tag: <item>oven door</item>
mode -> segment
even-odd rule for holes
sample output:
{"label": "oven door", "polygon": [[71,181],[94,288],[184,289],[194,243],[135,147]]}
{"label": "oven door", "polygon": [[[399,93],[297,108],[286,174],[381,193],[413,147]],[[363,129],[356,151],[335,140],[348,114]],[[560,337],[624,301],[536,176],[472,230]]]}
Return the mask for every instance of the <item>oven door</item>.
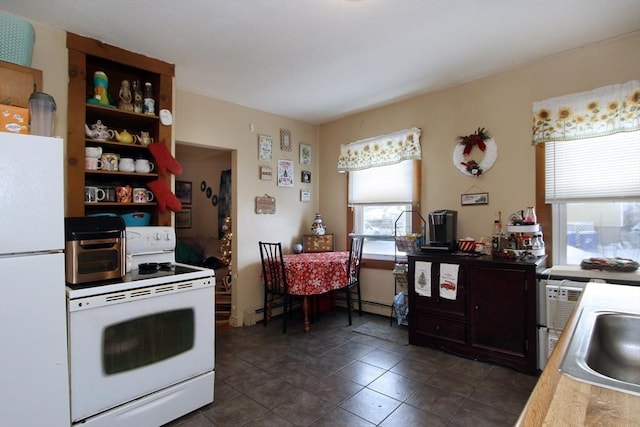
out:
{"label": "oven door", "polygon": [[72,421],[76,422],[166,387],[214,370],[214,295],[213,280],[208,278],[187,282],[162,285],[77,299],[69,300],[69,333]]}

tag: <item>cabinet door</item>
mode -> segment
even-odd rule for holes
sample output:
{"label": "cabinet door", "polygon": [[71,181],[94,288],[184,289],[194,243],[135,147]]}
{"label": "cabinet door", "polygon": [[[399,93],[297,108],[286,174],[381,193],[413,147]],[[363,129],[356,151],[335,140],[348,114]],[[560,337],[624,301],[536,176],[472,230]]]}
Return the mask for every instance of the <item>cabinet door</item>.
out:
{"label": "cabinet door", "polygon": [[476,348],[483,349],[516,357],[527,357],[527,307],[526,272],[522,270],[473,267],[468,271],[470,302],[470,345]]}
{"label": "cabinet door", "polygon": [[29,99],[33,91],[42,91],[42,71],[3,61],[0,61],[0,103],[28,108],[29,104]]}

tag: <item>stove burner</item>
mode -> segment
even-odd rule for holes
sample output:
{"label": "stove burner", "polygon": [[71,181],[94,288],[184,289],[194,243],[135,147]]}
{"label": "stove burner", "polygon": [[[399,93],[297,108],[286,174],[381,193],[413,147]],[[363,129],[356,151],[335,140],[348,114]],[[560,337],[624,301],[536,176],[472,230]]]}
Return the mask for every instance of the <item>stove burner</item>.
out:
{"label": "stove burner", "polygon": [[173,270],[174,266],[171,262],[163,262],[159,264],[159,266],[160,270],[167,271]]}
{"label": "stove burner", "polygon": [[150,274],[155,273],[158,269],[160,264],[156,263],[142,263],[138,265],[139,274]]}

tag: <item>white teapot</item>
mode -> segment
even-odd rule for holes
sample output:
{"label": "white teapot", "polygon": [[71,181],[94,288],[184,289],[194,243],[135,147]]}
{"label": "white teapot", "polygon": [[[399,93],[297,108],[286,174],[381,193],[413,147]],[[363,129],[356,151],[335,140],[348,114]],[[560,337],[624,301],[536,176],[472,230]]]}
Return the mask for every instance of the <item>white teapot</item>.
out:
{"label": "white teapot", "polygon": [[110,130],[103,124],[102,124],[101,120],[97,120],[97,122],[90,127],[85,123],[85,133],[87,137],[98,140],[102,140],[106,141],[107,140],[114,137],[114,133]]}

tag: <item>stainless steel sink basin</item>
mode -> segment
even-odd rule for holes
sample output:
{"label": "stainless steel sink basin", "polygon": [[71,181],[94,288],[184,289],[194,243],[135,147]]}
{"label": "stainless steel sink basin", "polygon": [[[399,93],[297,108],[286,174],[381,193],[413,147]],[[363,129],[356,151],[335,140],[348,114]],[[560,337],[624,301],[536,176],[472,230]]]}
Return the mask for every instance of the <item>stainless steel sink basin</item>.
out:
{"label": "stainless steel sink basin", "polygon": [[581,308],[577,325],[574,332],[561,365],[560,370],[579,380],[624,392],[640,395],[640,313],[629,313],[606,310],[600,310],[587,306]]}
{"label": "stainless steel sink basin", "polygon": [[624,382],[639,385],[640,381],[640,315],[617,314],[600,314],[596,318],[586,355],[586,364],[595,371],[605,376]]}

